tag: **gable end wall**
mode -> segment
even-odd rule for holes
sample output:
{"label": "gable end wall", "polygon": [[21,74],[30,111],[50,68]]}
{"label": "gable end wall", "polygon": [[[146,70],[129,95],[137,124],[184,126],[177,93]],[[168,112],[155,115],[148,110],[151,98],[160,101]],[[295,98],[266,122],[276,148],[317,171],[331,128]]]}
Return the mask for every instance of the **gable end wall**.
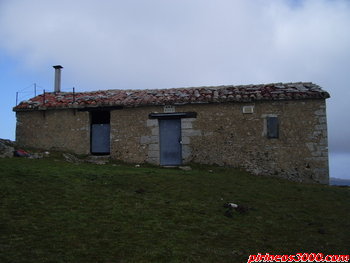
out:
{"label": "gable end wall", "polygon": [[74,152],[78,154],[88,154],[90,151],[90,118],[88,112],[81,112],[71,109],[60,110],[34,111],[21,111],[16,113],[17,120],[16,127],[16,140],[18,144],[27,147],[50,150],[54,150]]}

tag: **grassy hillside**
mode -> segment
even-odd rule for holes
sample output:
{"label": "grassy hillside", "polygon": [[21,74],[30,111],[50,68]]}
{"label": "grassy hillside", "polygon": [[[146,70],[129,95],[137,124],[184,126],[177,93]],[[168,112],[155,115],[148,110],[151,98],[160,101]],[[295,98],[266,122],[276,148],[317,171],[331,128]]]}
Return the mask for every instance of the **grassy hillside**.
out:
{"label": "grassy hillside", "polygon": [[[137,168],[120,164],[97,165],[91,164],[73,164],[52,158],[37,160],[15,158],[0,160],[0,262],[246,262],[250,253],[290,254],[301,252],[335,254],[349,253],[350,235],[350,188],[318,185],[305,185],[274,178],[252,176],[242,171],[226,168],[203,166],[195,166],[192,171],[159,168],[149,166]],[[222,206],[226,202],[234,202],[250,208],[247,213],[234,212],[232,217],[225,216],[226,209]]]}

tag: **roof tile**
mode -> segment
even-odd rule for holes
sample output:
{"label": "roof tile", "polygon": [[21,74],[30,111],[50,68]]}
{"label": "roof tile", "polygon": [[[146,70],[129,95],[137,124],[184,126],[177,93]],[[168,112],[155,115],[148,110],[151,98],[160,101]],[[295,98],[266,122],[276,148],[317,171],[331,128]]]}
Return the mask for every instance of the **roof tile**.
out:
{"label": "roof tile", "polygon": [[297,83],[280,83],[260,85],[218,86],[186,88],[180,88],[145,90],[104,90],[88,92],[79,92],[74,94],[71,92],[49,93],[42,94],[21,103],[14,108],[14,111],[65,108],[80,108],[106,106],[114,106],[135,107],[151,105],[182,104],[214,103],[233,102],[244,102],[268,100],[324,99],[330,97],[328,93],[315,84],[308,82],[299,82]]}

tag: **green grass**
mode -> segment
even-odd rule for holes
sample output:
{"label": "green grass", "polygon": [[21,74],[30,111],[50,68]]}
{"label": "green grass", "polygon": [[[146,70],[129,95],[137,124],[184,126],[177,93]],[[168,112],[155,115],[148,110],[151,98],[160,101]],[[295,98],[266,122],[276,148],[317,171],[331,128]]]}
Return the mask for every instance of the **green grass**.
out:
{"label": "green grass", "polygon": [[[350,189],[319,185],[306,185],[273,178],[251,176],[245,172],[228,168],[201,166],[193,166],[193,171],[186,171],[145,166],[138,168],[122,164],[113,165],[73,164],[51,158],[39,160],[15,158],[0,160],[0,262],[168,262],[246,262],[249,254],[263,253],[278,254],[291,254],[299,252],[338,254],[349,253],[350,235]],[[248,213],[242,214],[235,212],[233,218],[224,217],[226,209],[222,207],[225,202],[243,204],[251,208]],[[144,193],[136,193],[137,189],[143,189]]]}

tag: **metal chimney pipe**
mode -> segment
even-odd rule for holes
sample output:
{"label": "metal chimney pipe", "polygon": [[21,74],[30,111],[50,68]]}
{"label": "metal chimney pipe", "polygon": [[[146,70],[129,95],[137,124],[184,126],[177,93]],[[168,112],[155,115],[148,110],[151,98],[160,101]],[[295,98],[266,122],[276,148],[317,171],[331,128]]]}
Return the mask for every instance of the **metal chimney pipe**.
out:
{"label": "metal chimney pipe", "polygon": [[55,69],[55,77],[54,92],[61,92],[61,69],[64,68],[60,65],[57,65],[52,67]]}

